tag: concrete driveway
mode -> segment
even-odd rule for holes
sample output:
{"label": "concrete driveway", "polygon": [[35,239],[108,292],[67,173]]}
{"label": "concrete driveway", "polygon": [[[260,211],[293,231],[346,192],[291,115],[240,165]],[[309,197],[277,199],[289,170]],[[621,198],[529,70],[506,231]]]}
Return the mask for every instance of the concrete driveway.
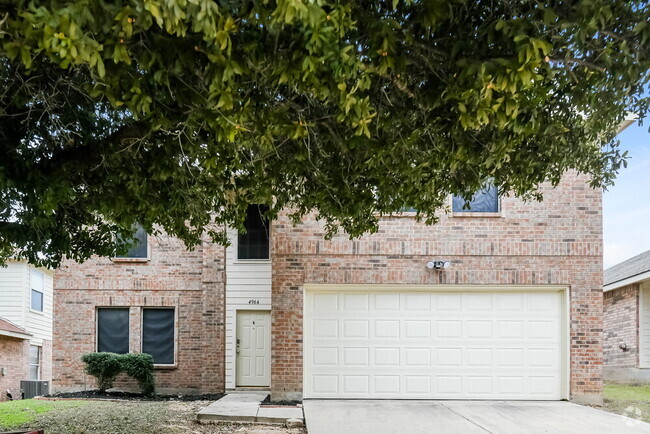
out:
{"label": "concrete driveway", "polygon": [[303,405],[308,434],[344,434],[431,433],[439,434],[474,433],[567,433],[602,434],[621,433],[650,433],[650,424],[588,407],[566,402],[528,401],[436,401],[396,400],[304,400]]}

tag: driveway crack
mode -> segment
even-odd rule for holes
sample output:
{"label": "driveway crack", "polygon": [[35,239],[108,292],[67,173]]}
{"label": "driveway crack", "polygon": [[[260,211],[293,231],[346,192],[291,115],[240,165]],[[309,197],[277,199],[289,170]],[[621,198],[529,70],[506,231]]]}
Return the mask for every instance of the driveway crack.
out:
{"label": "driveway crack", "polygon": [[491,434],[495,434],[484,427],[475,422],[462,414],[445,405],[442,401],[438,401],[439,404],[447,409],[453,413],[468,421],[469,422],[484,431]]}

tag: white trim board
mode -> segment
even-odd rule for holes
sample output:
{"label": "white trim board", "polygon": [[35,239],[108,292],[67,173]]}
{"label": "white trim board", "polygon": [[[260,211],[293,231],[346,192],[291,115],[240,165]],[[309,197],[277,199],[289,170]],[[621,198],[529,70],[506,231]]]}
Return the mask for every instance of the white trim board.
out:
{"label": "white trim board", "polygon": [[648,271],[614,282],[603,286],[603,291],[606,292],[626,286],[636,283],[638,283],[646,280],[650,280],[650,271]]}

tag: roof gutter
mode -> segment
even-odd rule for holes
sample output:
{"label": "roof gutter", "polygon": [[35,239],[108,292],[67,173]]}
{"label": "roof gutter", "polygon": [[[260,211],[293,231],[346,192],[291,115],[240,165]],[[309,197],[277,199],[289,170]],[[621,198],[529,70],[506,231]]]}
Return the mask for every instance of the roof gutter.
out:
{"label": "roof gutter", "polygon": [[618,281],[607,284],[603,286],[603,291],[606,292],[626,286],[646,280],[650,280],[650,271],[646,271],[641,273]]}
{"label": "roof gutter", "polygon": [[32,336],[31,334],[15,332],[3,330],[0,330],[0,336],[5,336],[14,338],[27,340],[31,338]]}

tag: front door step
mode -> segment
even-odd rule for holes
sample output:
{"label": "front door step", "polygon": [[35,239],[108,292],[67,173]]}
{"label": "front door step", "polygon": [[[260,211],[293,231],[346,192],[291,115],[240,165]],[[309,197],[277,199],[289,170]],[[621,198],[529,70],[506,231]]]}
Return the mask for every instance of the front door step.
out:
{"label": "front door step", "polygon": [[261,403],[268,396],[267,392],[239,392],[226,395],[221,399],[200,410],[197,416],[197,420],[202,422],[215,421],[271,423],[285,424],[290,419],[297,419],[304,420],[303,409],[298,407],[261,407]]}

